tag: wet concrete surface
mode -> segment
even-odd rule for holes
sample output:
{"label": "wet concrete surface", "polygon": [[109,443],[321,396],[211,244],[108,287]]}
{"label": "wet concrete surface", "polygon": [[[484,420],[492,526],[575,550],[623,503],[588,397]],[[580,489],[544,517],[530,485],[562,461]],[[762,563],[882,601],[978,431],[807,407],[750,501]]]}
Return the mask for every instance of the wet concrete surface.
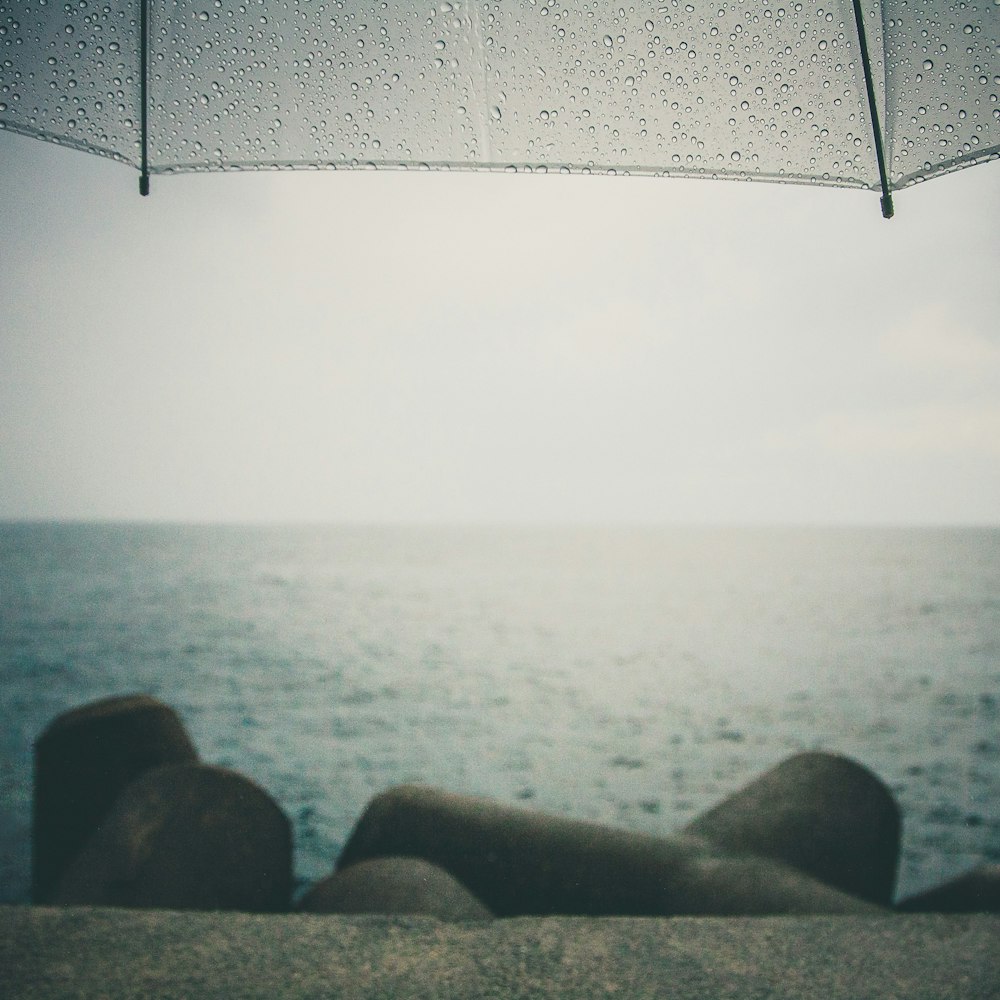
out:
{"label": "wet concrete surface", "polygon": [[284,915],[0,906],[0,993],[14,999],[76,996],[197,998],[220,997],[456,998],[624,997],[681,1000],[785,1000],[857,1000],[905,997],[909,1000],[989,1000],[1000,995],[1000,916],[916,915],[718,918],[519,918],[480,923],[443,923],[431,918]]}

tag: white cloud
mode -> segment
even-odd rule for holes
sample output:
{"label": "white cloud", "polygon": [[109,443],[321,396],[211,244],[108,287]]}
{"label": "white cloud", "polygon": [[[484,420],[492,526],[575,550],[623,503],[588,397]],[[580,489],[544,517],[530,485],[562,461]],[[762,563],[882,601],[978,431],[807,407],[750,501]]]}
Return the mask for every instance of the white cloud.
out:
{"label": "white cloud", "polygon": [[539,351],[544,361],[559,370],[605,378],[642,364],[642,360],[655,345],[661,347],[673,338],[671,331],[653,312],[649,304],[631,299],[609,299],[576,309],[572,314],[551,318],[549,328],[540,330]]}
{"label": "white cloud", "polygon": [[919,369],[950,373],[989,370],[1000,371],[1000,341],[995,340],[965,324],[961,316],[954,313],[960,297],[954,297],[950,305],[941,302],[915,309],[902,321],[885,332],[879,342],[879,352],[892,361]]}
{"label": "white cloud", "polygon": [[1000,459],[1000,402],[956,402],[897,408],[879,411],[830,413],[821,418],[814,426],[812,436],[815,443],[826,451],[855,454],[861,456],[893,456],[925,457],[967,455],[977,455],[990,460]]}

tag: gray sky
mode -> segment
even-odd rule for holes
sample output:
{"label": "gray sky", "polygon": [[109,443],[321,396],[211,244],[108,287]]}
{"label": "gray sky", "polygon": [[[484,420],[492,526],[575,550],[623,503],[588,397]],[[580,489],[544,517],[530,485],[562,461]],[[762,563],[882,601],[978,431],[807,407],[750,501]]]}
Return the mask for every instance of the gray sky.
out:
{"label": "gray sky", "polygon": [[1000,523],[1000,162],[972,168],[896,194],[896,219],[882,220],[876,194],[796,186],[642,178],[359,172],[154,177],[152,197],[139,198],[135,172],[107,161],[0,131],[0,232],[0,517],[198,520]]}

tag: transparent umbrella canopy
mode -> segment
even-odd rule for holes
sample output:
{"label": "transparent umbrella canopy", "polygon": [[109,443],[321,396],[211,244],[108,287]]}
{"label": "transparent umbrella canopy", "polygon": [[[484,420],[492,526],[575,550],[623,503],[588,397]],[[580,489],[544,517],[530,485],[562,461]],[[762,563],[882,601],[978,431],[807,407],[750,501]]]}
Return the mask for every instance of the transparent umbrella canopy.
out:
{"label": "transparent umbrella canopy", "polygon": [[943,173],[1000,156],[1000,0],[679,0],[626,6],[603,0],[456,0],[452,2],[331,0],[0,0],[0,127],[106,156],[140,169],[140,189],[147,194],[150,175],[190,171],[284,168],[452,168],[668,175],[811,183],[882,191],[883,214],[892,215],[892,192]]}

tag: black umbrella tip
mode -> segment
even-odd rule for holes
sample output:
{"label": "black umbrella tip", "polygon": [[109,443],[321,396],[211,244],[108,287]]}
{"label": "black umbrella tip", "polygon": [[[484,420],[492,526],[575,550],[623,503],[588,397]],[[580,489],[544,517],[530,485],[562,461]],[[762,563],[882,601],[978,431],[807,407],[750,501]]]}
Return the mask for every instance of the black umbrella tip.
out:
{"label": "black umbrella tip", "polygon": [[885,219],[891,219],[894,214],[894,208],[891,194],[886,194],[881,197],[881,202],[882,214]]}
{"label": "black umbrella tip", "polygon": [[148,196],[150,192],[150,184],[149,175],[145,173],[140,174],[139,187],[139,191],[142,196]]}

